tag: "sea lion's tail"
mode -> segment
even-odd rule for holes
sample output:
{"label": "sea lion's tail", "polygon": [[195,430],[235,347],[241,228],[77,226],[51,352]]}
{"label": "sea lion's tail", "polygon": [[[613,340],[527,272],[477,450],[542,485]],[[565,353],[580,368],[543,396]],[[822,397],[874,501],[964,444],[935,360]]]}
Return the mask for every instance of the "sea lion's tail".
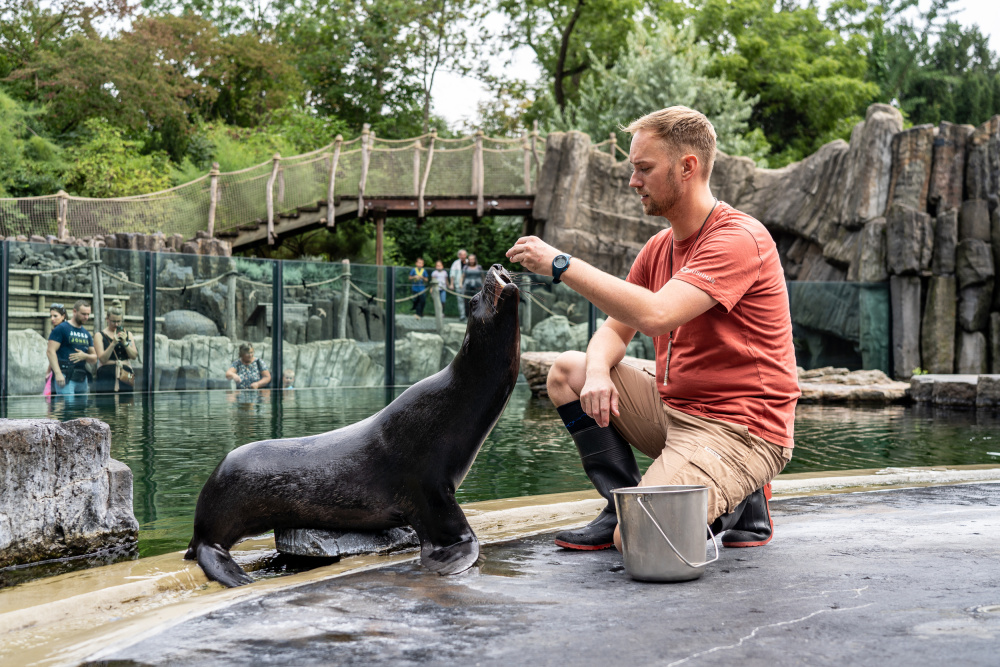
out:
{"label": "sea lion's tail", "polygon": [[185,555],[185,559],[191,560],[195,558],[209,580],[217,581],[227,587],[235,587],[252,583],[252,579],[234,560],[228,550],[224,549],[217,545],[209,544],[193,539]]}

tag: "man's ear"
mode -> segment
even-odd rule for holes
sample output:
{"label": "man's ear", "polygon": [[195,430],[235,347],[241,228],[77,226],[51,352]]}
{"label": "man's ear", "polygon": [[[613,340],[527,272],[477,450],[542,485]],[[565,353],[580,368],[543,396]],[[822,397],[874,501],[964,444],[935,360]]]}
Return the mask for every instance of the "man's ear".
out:
{"label": "man's ear", "polygon": [[697,156],[693,154],[686,154],[681,159],[681,180],[690,180],[699,170],[700,165]]}

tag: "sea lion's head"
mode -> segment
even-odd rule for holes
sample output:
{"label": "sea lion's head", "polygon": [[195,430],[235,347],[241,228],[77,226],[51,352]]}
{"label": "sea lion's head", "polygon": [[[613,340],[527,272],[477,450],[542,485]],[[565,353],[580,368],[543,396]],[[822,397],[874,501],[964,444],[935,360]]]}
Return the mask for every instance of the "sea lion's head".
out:
{"label": "sea lion's head", "polygon": [[494,264],[486,274],[483,287],[471,300],[468,305],[469,316],[465,342],[463,348],[475,349],[478,354],[484,346],[505,355],[513,355],[519,360],[520,340],[518,309],[520,294],[519,289],[510,275],[500,264]]}

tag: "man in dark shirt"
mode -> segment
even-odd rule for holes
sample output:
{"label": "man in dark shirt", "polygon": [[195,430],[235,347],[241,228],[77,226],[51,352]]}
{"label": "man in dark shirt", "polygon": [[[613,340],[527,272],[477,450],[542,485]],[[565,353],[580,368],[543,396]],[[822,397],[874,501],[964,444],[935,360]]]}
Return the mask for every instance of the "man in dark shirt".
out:
{"label": "man in dark shirt", "polygon": [[79,300],[74,304],[72,316],[54,328],[50,334],[47,349],[47,355],[55,381],[53,389],[56,395],[87,394],[90,375],[86,367],[87,363],[97,364],[97,357],[92,336],[84,327],[89,319],[91,312],[91,305],[86,300]]}

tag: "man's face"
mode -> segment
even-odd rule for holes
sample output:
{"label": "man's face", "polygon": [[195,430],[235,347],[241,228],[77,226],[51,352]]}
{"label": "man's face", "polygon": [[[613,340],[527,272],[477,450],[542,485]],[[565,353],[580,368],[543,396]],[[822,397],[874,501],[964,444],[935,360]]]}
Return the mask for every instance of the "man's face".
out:
{"label": "man's face", "polygon": [[664,142],[648,130],[641,129],[633,137],[629,157],[633,170],[629,184],[640,196],[645,215],[669,217],[669,213],[683,196],[684,189],[679,178],[679,168]]}
{"label": "man's face", "polygon": [[467,258],[467,252],[465,251],[459,251],[458,254],[458,258],[464,262]]}
{"label": "man's face", "polygon": [[73,318],[75,325],[79,327],[85,325],[89,320],[91,313],[91,308],[88,306],[82,306],[73,310]]}

